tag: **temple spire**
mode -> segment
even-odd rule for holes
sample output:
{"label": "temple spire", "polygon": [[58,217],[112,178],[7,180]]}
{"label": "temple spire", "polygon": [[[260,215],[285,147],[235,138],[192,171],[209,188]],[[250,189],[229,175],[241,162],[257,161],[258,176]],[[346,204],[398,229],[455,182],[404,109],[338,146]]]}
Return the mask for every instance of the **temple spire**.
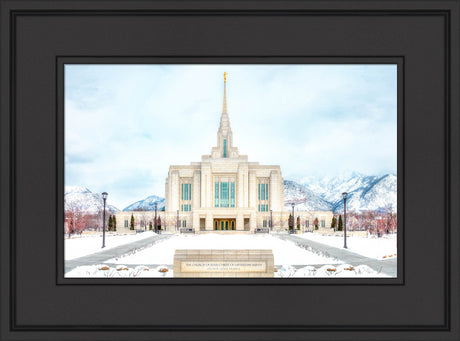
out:
{"label": "temple spire", "polygon": [[226,84],[227,76],[227,72],[224,72],[224,85],[223,104],[219,128],[217,134],[217,146],[213,148],[211,154],[212,158],[238,158],[239,156],[237,147],[233,147],[233,136],[230,125],[227,107]]}
{"label": "temple spire", "polygon": [[227,135],[228,131],[230,131],[230,126],[227,108],[226,84],[226,79],[228,74],[224,71],[224,88],[223,103],[223,107],[221,116],[220,123],[219,131],[225,135]]}
{"label": "temple spire", "polygon": [[223,108],[222,113],[224,114],[228,114],[227,108],[227,104],[226,89],[226,78],[227,74],[228,73],[224,72],[224,89],[223,104]]}

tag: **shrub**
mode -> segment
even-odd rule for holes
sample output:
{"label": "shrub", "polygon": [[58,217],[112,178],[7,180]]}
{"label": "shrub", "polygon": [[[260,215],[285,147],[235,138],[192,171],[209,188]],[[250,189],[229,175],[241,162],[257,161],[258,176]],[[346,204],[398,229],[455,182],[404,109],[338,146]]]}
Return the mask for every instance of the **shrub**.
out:
{"label": "shrub", "polygon": [[130,225],[130,230],[134,230],[134,217],[132,213]]}
{"label": "shrub", "polygon": [[313,223],[315,227],[315,230],[318,230],[319,228],[319,222],[318,218],[315,218]]}

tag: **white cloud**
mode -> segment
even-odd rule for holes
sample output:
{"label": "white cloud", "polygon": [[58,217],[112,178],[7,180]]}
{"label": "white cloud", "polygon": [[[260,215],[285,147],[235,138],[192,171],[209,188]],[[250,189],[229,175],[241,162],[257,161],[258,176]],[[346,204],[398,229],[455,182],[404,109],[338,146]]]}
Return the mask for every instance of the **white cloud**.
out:
{"label": "white cloud", "polygon": [[66,185],[83,185],[95,192],[109,191],[109,201],[120,209],[151,194],[164,195],[164,183],[170,164],[188,164],[193,161],[200,161],[201,155],[208,154],[216,142],[216,134],[222,109],[223,71],[229,72],[227,88],[229,114],[236,147],[252,161],[258,161],[264,164],[280,164],[285,178],[321,174],[333,175],[345,170],[373,173],[396,170],[396,65],[143,65],[67,65],[65,82],[66,162]]}

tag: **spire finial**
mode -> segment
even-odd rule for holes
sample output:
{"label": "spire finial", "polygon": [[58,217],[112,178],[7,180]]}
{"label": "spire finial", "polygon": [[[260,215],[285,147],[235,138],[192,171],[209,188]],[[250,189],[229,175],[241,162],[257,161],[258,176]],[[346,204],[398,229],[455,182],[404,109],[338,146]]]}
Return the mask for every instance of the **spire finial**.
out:
{"label": "spire finial", "polygon": [[224,91],[223,104],[223,108],[222,113],[228,114],[227,113],[227,106],[226,89],[226,82],[227,72],[224,72]]}

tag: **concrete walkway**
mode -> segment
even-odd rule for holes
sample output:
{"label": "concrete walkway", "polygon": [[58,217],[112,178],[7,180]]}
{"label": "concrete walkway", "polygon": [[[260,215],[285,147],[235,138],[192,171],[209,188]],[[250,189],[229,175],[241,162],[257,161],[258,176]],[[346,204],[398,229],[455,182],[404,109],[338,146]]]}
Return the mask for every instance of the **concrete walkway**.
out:
{"label": "concrete walkway", "polygon": [[98,264],[103,263],[108,260],[137,250],[146,248],[151,246],[161,241],[168,239],[174,235],[172,234],[160,234],[130,243],[121,245],[113,248],[102,251],[88,255],[74,259],[65,261],[65,273],[66,273],[79,266],[83,266],[94,265]]}
{"label": "concrete walkway", "polygon": [[378,272],[380,272],[392,277],[397,277],[397,258],[392,258],[385,260],[379,260],[366,257],[342,248],[338,248],[306,239],[290,234],[272,234],[281,239],[290,241],[303,248],[312,250],[321,253],[327,257],[335,258],[345,263],[353,266],[366,265]]}

